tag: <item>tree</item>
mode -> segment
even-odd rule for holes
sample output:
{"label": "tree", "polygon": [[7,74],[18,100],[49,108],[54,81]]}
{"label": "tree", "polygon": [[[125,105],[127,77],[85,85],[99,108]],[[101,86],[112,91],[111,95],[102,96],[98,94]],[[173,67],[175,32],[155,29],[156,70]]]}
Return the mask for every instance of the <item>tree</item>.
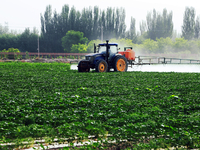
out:
{"label": "tree", "polygon": [[101,27],[99,23],[99,17],[100,17],[99,13],[99,9],[96,5],[94,8],[94,12],[93,27],[93,33],[91,39],[100,38]]}
{"label": "tree", "polygon": [[81,20],[81,29],[80,31],[84,33],[84,35],[90,39],[91,35],[92,37],[93,22],[93,17],[92,10],[91,8],[87,9],[85,7],[82,11]]}
{"label": "tree", "polygon": [[158,46],[158,51],[156,52],[160,53],[164,53],[167,52],[172,51],[172,47],[173,43],[171,39],[172,38],[166,37],[168,38],[164,38],[156,39]]}
{"label": "tree", "polygon": [[187,7],[186,7],[183,20],[182,33],[182,37],[183,37],[188,40],[190,40],[194,38],[195,24],[195,10],[192,6],[191,8]]}
{"label": "tree", "polygon": [[132,40],[134,44],[135,43],[137,42],[137,38],[135,24],[136,23],[135,18],[131,17],[130,29],[129,30],[127,33],[127,37],[126,35],[127,38]]}
{"label": "tree", "polygon": [[8,33],[10,34],[3,34],[1,35],[0,33],[0,50],[5,49],[7,49],[11,47],[18,48],[18,50],[20,46],[19,39],[20,35],[15,35]]}
{"label": "tree", "polygon": [[198,16],[196,20],[195,27],[195,34],[194,38],[199,39],[200,35],[200,16]]}
{"label": "tree", "polygon": [[76,22],[76,10],[74,6],[73,6],[70,11],[69,18],[69,26],[70,30],[75,30]]}
{"label": "tree", "polygon": [[120,38],[124,38],[125,36],[126,27],[125,20],[125,9],[121,8],[120,9],[119,23],[119,36]]}
{"label": "tree", "polygon": [[156,28],[155,30],[156,26],[156,11],[154,8],[153,13],[153,18],[151,13],[148,13],[146,18],[147,22],[147,29],[148,37],[151,39],[155,40],[156,38],[156,33],[155,32]]}
{"label": "tree", "polygon": [[9,52],[20,53],[19,49],[15,48],[10,48],[7,50],[5,49],[1,51],[0,52]]}
{"label": "tree", "polygon": [[60,15],[61,17],[61,29],[63,36],[62,34],[62,38],[69,29],[69,22],[68,24],[69,20],[69,5],[65,5],[62,7],[62,11]]}
{"label": "tree", "polygon": [[114,37],[114,17],[113,19],[114,15],[114,10],[110,7],[108,7],[106,13],[106,17],[104,31],[105,31],[104,35],[104,39],[109,39],[113,37]]}
{"label": "tree", "polygon": [[100,41],[102,40],[96,39],[98,40],[91,40],[88,44],[87,48],[87,52],[89,52],[93,53],[94,51],[94,44],[97,45],[103,42]]}
{"label": "tree", "polygon": [[156,12],[155,8],[153,11],[153,15],[151,12],[147,14],[147,30],[148,38],[153,39],[151,40],[156,40],[156,38],[161,38],[161,37],[165,38],[167,37],[171,37],[173,33],[173,27],[172,16],[172,12],[171,12],[168,14],[166,9],[163,9],[163,13],[161,14]]}
{"label": "tree", "polygon": [[119,20],[120,16],[120,11],[118,7],[116,10],[116,14],[115,17],[116,15],[115,20],[115,30],[114,28],[115,32],[114,30],[116,38],[118,39],[120,34],[119,33],[119,32],[120,18]]}
{"label": "tree", "polygon": [[6,26],[2,26],[0,23],[0,34],[8,34],[9,30],[8,25],[8,23],[4,23],[6,24]]}
{"label": "tree", "polygon": [[87,45],[86,44],[82,44],[78,43],[80,44],[72,44],[71,51],[73,53],[86,53],[87,51]]}
{"label": "tree", "polygon": [[149,39],[145,39],[147,40],[143,41],[143,51],[147,53],[153,53],[157,52],[158,48],[158,44],[157,41],[156,41]]}
{"label": "tree", "polygon": [[38,44],[37,43],[38,35],[35,33],[31,32],[29,28],[26,28],[22,34],[21,34],[19,38],[20,48],[19,46],[20,51],[25,52],[25,51],[32,52],[37,52],[37,48]]}
{"label": "tree", "polygon": [[104,30],[102,31],[103,33],[103,40],[106,39],[104,35],[105,35],[106,31],[105,32],[106,26],[106,20],[105,15],[105,11],[104,10],[99,14],[101,15],[100,19],[99,23],[100,21],[100,28]]}
{"label": "tree", "polygon": [[40,48],[40,51],[46,52],[50,52],[53,51],[53,48],[55,44],[53,39],[54,33],[52,21],[53,20],[52,17],[52,9],[51,5],[48,5],[46,8],[44,15],[43,17],[41,13],[41,40],[40,40],[42,48]]}
{"label": "tree", "polygon": [[187,41],[184,37],[182,38],[176,38],[174,43],[173,44],[174,51],[176,52],[188,50],[188,39]]}
{"label": "tree", "polygon": [[62,45],[64,49],[64,51],[69,52],[71,51],[71,48],[73,44],[80,44],[78,43],[83,44],[87,44],[88,40],[86,37],[82,37],[84,36],[84,33],[82,32],[71,30],[69,31],[68,31],[64,37],[62,39]]}
{"label": "tree", "polygon": [[143,35],[147,30],[146,22],[143,20],[140,24],[140,35]]}

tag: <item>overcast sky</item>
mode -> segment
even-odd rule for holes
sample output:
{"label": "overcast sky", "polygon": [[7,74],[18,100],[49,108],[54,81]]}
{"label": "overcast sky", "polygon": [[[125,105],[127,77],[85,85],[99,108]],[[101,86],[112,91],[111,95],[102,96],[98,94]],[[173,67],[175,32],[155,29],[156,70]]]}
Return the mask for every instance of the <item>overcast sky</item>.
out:
{"label": "overcast sky", "polygon": [[186,5],[188,7],[194,7],[196,11],[196,16],[200,15],[200,6],[197,0],[139,0],[116,0],[118,1],[110,0],[98,0],[100,1],[94,0],[0,0],[0,24],[4,26],[6,21],[9,25],[9,29],[11,29],[19,31],[23,31],[28,26],[31,30],[34,26],[40,31],[40,13],[44,14],[47,5],[51,5],[53,9],[60,13],[63,5],[68,4],[70,8],[75,5],[76,10],[81,10],[85,7],[94,6],[98,6],[102,10],[108,7],[116,8],[116,7],[120,8],[121,7],[125,8],[126,14],[126,24],[128,29],[129,27],[131,16],[136,19],[136,30],[140,31],[139,30],[139,24],[142,20],[146,20],[146,16],[148,12],[151,12],[155,8],[157,12],[161,12],[165,7],[169,12],[172,11],[173,13],[173,17],[174,29],[181,33],[181,28],[183,21],[183,16]]}

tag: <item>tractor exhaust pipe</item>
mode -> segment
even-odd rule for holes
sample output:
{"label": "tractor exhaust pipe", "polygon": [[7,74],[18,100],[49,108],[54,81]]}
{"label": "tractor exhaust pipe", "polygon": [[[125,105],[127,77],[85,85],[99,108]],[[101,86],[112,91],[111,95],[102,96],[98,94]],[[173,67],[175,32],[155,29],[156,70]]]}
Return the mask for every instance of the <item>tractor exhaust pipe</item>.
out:
{"label": "tractor exhaust pipe", "polygon": [[108,64],[109,51],[108,52],[109,48],[109,45],[108,44],[109,40],[106,40],[106,61]]}
{"label": "tractor exhaust pipe", "polygon": [[94,53],[96,53],[96,46],[94,42]]}

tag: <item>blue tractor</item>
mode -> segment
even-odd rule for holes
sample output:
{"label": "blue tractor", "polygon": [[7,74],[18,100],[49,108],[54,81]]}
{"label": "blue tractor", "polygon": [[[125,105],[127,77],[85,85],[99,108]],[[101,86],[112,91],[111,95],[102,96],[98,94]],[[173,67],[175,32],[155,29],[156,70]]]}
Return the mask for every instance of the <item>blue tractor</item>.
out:
{"label": "blue tractor", "polygon": [[118,44],[116,43],[107,43],[110,41],[106,40],[106,43],[99,44],[97,47],[94,43],[94,53],[85,56],[85,59],[80,61],[77,67],[79,72],[89,72],[91,68],[96,70],[96,72],[106,72],[110,71],[110,69],[114,68],[114,71],[126,72],[128,67],[128,65],[126,57],[125,57],[119,53],[118,52]]}

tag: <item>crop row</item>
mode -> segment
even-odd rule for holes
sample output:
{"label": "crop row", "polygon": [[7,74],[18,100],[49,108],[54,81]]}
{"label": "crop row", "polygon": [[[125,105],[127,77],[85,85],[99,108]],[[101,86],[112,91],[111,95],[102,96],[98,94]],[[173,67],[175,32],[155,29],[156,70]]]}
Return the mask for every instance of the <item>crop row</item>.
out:
{"label": "crop row", "polygon": [[144,138],[155,137],[147,143],[153,143],[150,147],[159,146],[158,141],[162,141],[159,147],[172,146],[178,146],[199,147],[200,109],[200,95],[199,91],[200,87],[200,75],[196,73],[184,73],[132,72],[120,73],[116,72],[102,73],[97,73],[93,72],[87,73],[79,73],[76,71],[69,70],[69,65],[58,63],[48,64],[8,63],[0,63],[0,141],[3,143],[13,141],[17,139],[49,137],[54,138],[67,138],[76,137],[81,139],[85,139],[90,135],[94,135],[98,138],[100,134],[104,135],[108,134],[112,135],[109,140],[128,140],[133,146]]}

